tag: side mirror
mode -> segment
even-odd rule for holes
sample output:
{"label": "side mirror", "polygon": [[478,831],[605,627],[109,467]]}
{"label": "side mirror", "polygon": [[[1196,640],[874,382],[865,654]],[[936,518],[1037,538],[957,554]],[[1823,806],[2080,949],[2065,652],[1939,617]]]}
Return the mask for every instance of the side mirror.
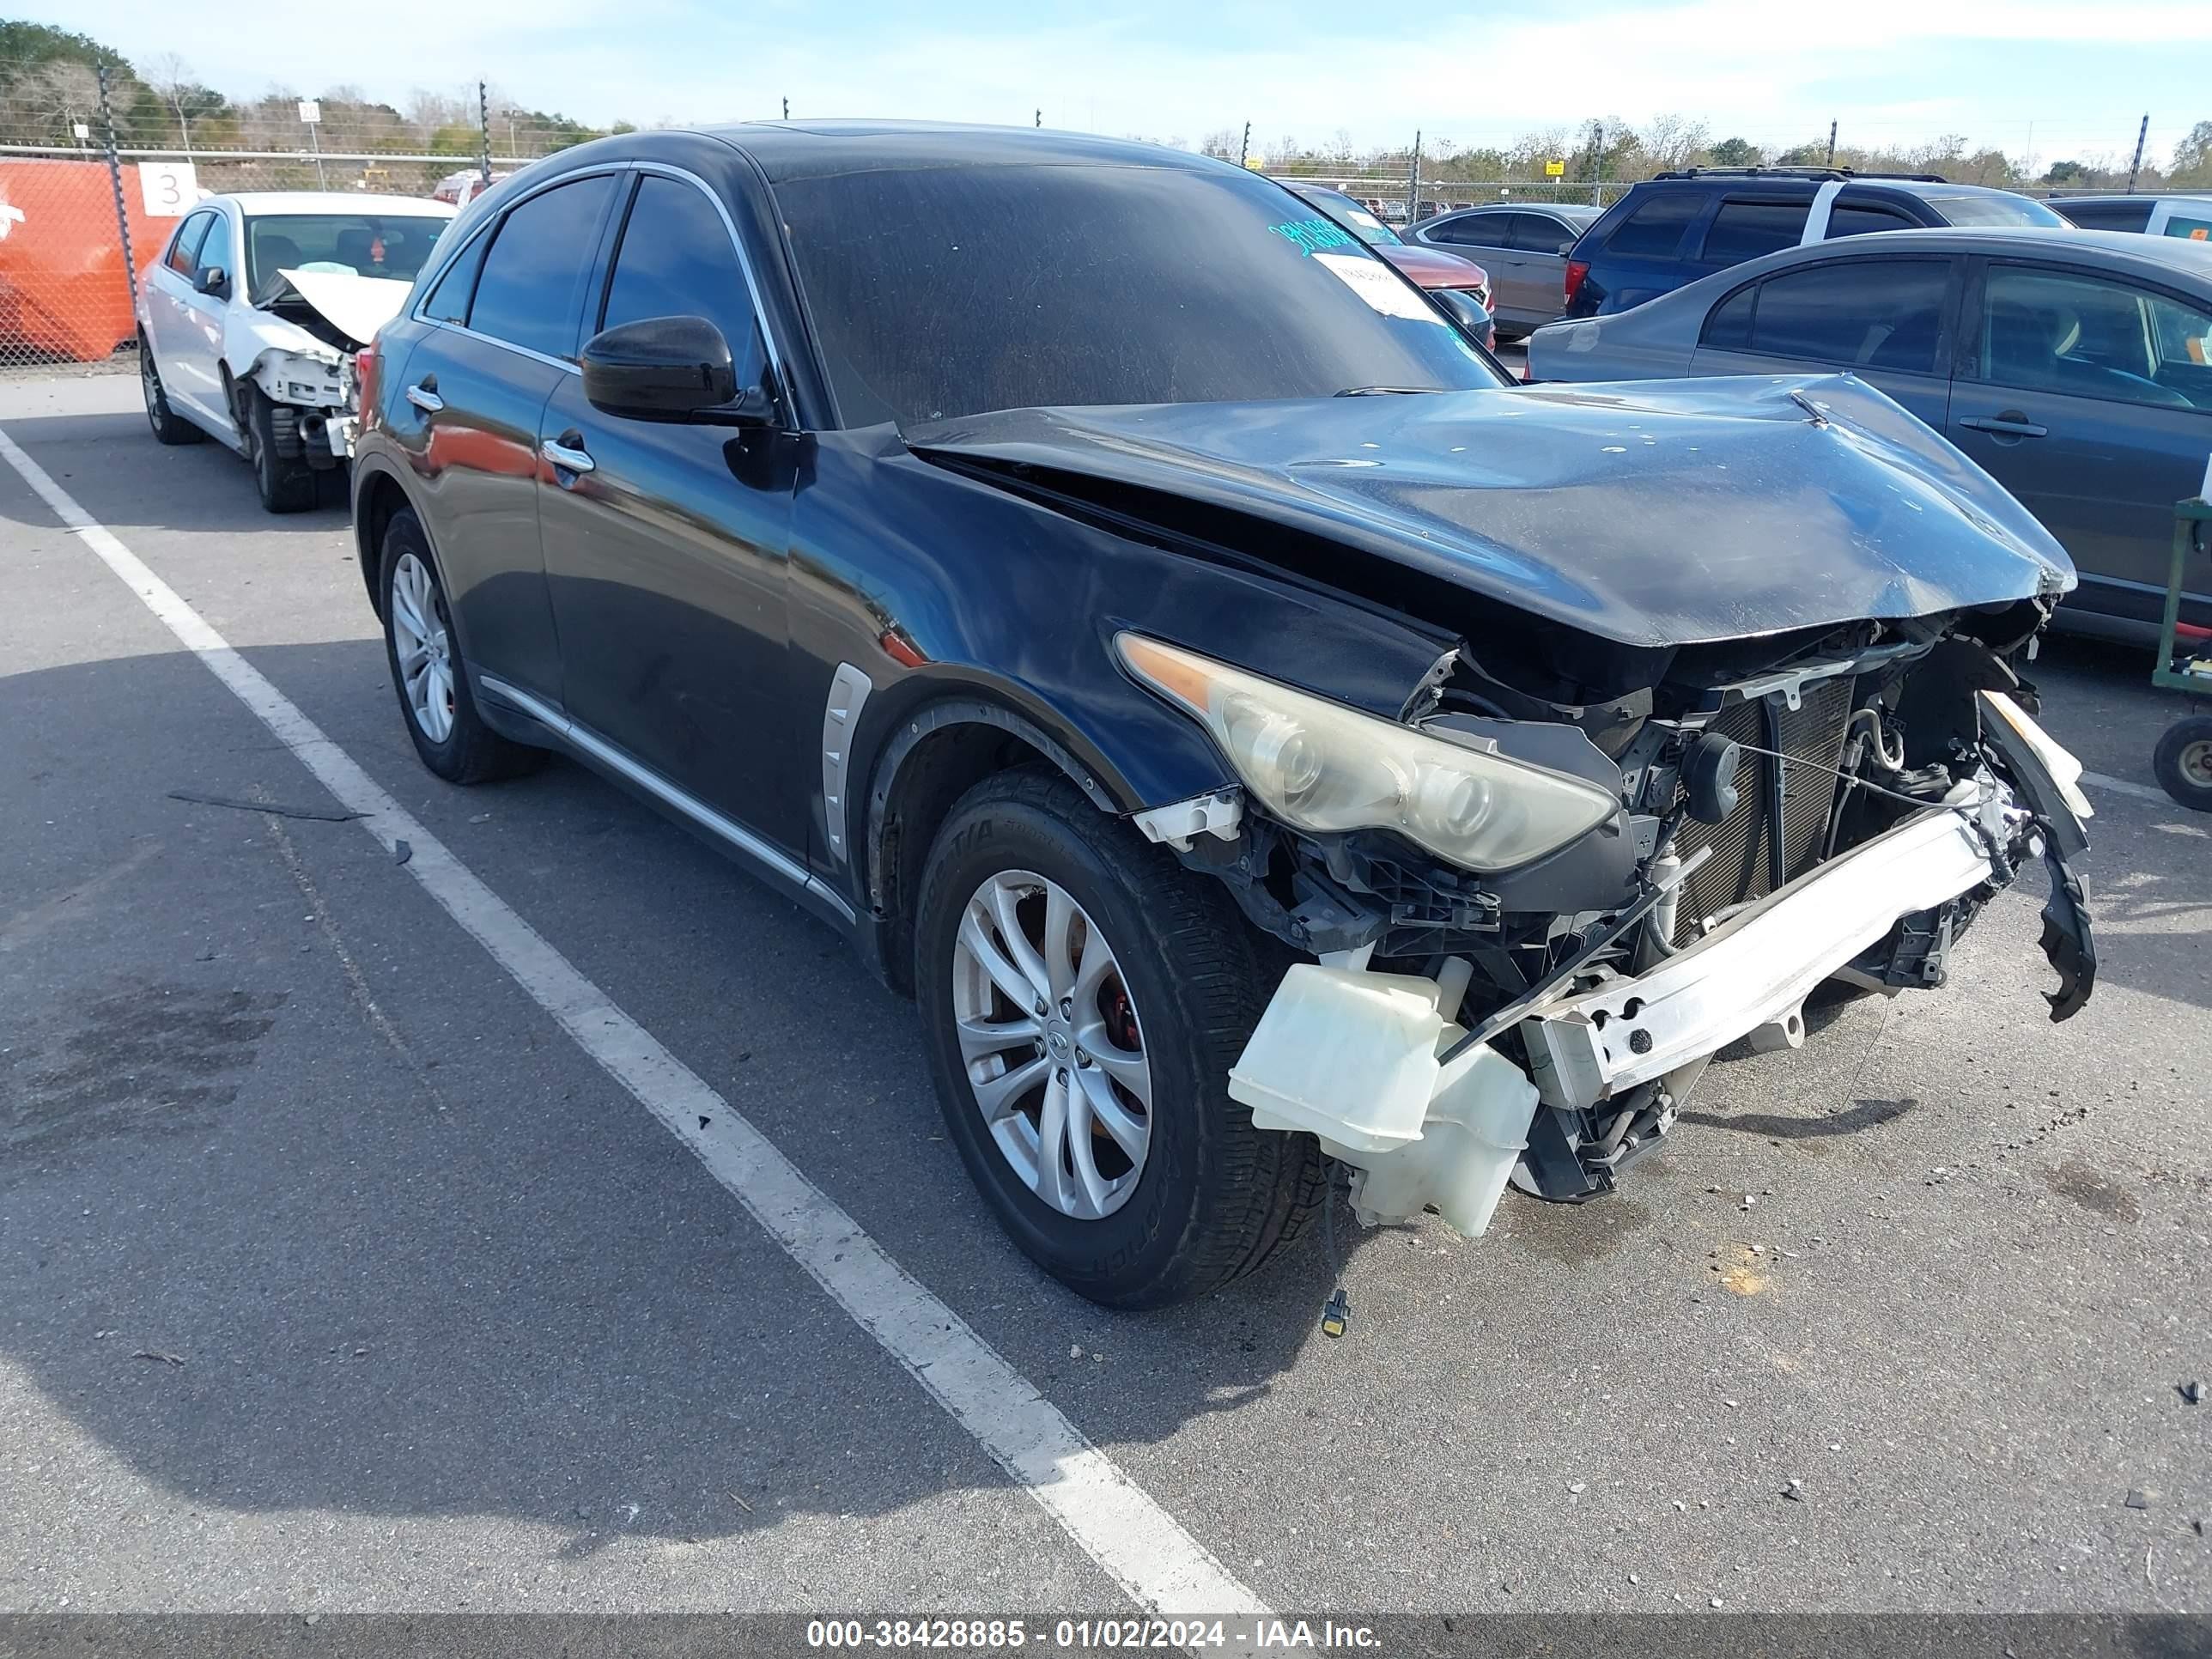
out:
{"label": "side mirror", "polygon": [[643,319],[600,331],[586,344],[580,357],[583,387],[587,401],[605,413],[638,419],[746,425],[766,424],[771,413],[765,393],[753,387],[740,398],[729,344],[714,323],[696,315]]}
{"label": "side mirror", "polygon": [[224,268],[218,266],[207,266],[198,269],[193,285],[197,293],[222,298],[228,293],[229,283],[228,273]]}
{"label": "side mirror", "polygon": [[1457,329],[1476,344],[1482,345],[1494,322],[1491,313],[1470,294],[1462,289],[1430,289],[1428,296],[1447,316]]}

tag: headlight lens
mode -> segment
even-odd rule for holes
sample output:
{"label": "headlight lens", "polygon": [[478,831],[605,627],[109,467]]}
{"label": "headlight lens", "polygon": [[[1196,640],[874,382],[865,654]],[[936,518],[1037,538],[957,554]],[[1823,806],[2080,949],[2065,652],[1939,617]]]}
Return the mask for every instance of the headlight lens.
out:
{"label": "headlight lens", "polygon": [[1512,869],[1565,846],[1613,817],[1619,805],[1613,795],[1590,782],[1382,720],[1156,641],[1125,632],[1116,641],[1122,659],[1138,678],[1204,723],[1251,793],[1273,815],[1297,827],[1316,832],[1391,829],[1452,864],[1482,872]]}

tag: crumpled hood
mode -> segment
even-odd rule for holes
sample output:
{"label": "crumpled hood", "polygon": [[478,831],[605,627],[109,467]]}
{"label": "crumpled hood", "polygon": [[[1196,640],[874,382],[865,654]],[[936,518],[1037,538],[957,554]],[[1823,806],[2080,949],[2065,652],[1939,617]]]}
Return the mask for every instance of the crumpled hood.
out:
{"label": "crumpled hood", "polygon": [[357,345],[367,345],[385,323],[398,313],[412,289],[411,282],[364,276],[353,273],[288,268],[278,273],[301,299]]}
{"label": "crumpled hood", "polygon": [[1635,646],[1677,646],[1873,618],[1905,617],[2065,591],[2075,581],[2068,556],[2022,507],[1964,455],[1881,392],[1849,376],[1729,378],[1278,402],[1020,410],[927,423],[902,434],[918,454],[1045,468],[1180,495],[1335,540],[1586,632]]}

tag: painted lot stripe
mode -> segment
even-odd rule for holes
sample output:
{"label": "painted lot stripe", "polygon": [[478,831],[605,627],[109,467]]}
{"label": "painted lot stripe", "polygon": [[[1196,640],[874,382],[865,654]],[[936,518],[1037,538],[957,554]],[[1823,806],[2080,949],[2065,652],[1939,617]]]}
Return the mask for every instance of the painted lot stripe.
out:
{"label": "painted lot stripe", "polygon": [[54,482],[3,430],[0,454],[62,520],[327,788],[388,851],[403,837],[414,849],[405,870],[604,1070],[688,1147],[799,1266],[912,1376],[1139,1606],[1165,1616],[1265,1614],[1266,1606],[947,1306],[911,1277],[729,1103],[618,1006],[461,863],[174,592]]}
{"label": "painted lot stripe", "polygon": [[2092,788],[2167,805],[2176,805],[2163,789],[2125,781],[2086,769],[2081,775],[2080,781]]}

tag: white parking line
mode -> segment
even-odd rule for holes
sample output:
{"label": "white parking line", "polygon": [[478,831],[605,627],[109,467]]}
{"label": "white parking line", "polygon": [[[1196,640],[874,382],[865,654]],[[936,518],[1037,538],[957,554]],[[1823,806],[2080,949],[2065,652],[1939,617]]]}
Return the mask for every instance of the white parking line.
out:
{"label": "white parking line", "polygon": [[2096,772],[2085,770],[2081,775],[2080,781],[2092,788],[2157,803],[2162,805],[2171,805],[2174,804],[2164,790],[2112,777]]}
{"label": "white parking line", "polygon": [[1266,1614],[1266,1606],[947,1306],[912,1278],[727,1102],[620,1008],[460,862],[174,592],[54,482],[3,430],[0,454],[64,522],[389,851],[402,838],[414,849],[405,870],[584,1050],[700,1159],[779,1244],[924,1388],[1139,1606],[1165,1616]]}

